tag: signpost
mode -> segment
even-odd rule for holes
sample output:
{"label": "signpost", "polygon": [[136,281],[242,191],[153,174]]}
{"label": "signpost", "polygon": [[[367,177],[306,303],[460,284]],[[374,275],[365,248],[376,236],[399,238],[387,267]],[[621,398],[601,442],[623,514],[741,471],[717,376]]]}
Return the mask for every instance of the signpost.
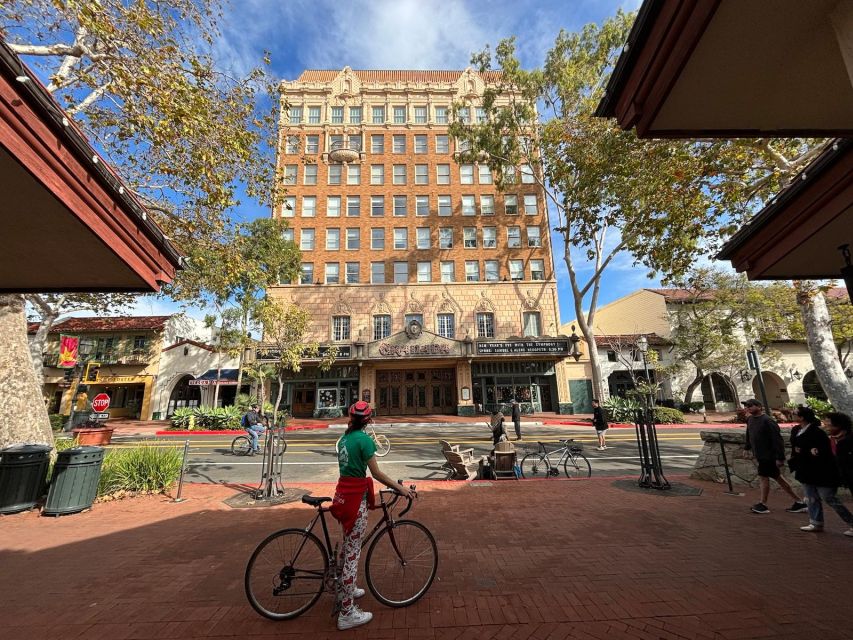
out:
{"label": "signpost", "polygon": [[106,412],[110,405],[110,397],[105,393],[98,393],[92,400],[92,410],[97,413],[102,413]]}

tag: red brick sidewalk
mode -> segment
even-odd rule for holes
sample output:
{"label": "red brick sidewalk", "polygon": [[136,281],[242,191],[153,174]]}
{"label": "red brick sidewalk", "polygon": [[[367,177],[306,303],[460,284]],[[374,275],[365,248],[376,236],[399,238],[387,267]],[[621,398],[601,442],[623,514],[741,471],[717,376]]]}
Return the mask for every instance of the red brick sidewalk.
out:
{"label": "red brick sidewalk", "polygon": [[[702,497],[674,497],[626,492],[607,479],[583,481],[510,481],[483,487],[463,482],[426,484],[412,516],[430,526],[440,545],[439,576],[426,596],[411,608],[394,610],[381,606],[368,595],[362,605],[376,616],[366,628],[339,634],[330,616],[331,600],[327,595],[307,614],[295,621],[275,623],[258,617],[245,602],[242,580],[245,563],[254,545],[275,528],[305,525],[312,512],[301,504],[267,509],[231,510],[220,501],[234,492],[224,487],[191,485],[187,502],[173,505],[158,497],[96,505],[93,512],[56,519],[25,514],[0,518],[0,618],[3,622],[2,637],[16,640],[64,638],[108,639],[249,638],[256,640],[315,638],[555,639],[560,638],[786,638],[827,640],[852,637],[848,589],[853,580],[853,541],[841,535],[842,524],[829,512],[827,532],[819,536],[798,531],[806,516],[783,513],[784,495],[772,495],[769,517],[747,513],[753,497],[726,497],[719,486],[705,484]],[[318,493],[328,492],[327,485],[307,487]]]}

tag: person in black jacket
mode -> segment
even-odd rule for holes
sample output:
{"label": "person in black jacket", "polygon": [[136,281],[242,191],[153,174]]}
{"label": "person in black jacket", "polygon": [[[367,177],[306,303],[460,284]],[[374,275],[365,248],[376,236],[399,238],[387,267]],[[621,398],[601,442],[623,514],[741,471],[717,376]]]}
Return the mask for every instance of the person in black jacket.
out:
{"label": "person in black jacket", "polygon": [[[824,422],[829,431],[830,443],[838,468],[840,484],[846,486],[853,494],[853,433],[851,433],[851,426],[852,422],[850,416],[839,412],[831,412],[826,415]],[[853,525],[852,527],[843,533],[847,536],[853,537]]]}
{"label": "person in black jacket", "polygon": [[604,411],[597,399],[592,399],[593,415],[593,425],[597,433],[599,445],[597,450],[602,451],[607,449],[606,442],[606,433],[609,427]]}
{"label": "person in black jacket", "polygon": [[791,445],[792,455],[789,464],[797,480],[802,484],[808,506],[809,524],[800,528],[804,532],[819,532],[824,530],[823,502],[832,507],[836,512],[849,526],[853,528],[853,515],[840,501],[837,496],[837,490],[839,483],[839,473],[833,456],[829,437],[823,429],[813,410],[808,407],[801,406],[796,409],[794,416],[798,423],[791,431]]}
{"label": "person in black jacket", "polygon": [[522,439],[521,432],[521,408],[519,402],[515,399],[513,399],[511,407],[511,415],[514,426],[517,441]]}

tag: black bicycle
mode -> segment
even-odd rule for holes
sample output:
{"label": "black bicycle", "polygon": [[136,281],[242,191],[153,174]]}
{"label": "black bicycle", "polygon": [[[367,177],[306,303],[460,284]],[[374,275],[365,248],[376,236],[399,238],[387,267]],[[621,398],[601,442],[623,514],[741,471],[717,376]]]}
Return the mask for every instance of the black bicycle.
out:
{"label": "black bicycle", "polygon": [[[337,607],[340,584],[337,544],[333,550],[325,515],[330,510],[322,504],[331,501],[331,497],[316,497],[302,496],[303,503],[317,508],[317,513],[305,529],[289,528],[274,533],[261,542],[252,555],[245,571],[245,591],[251,606],[261,615],[274,620],[287,620],[297,617],[312,607],[325,590],[335,594]],[[425,526],[415,521],[400,519],[412,508],[412,498],[395,519],[393,512],[402,496],[393,490],[381,490],[378,508],[382,510],[382,518],[362,541],[362,548],[369,544],[365,561],[365,578],[368,589],[379,602],[391,607],[404,607],[413,604],[427,592],[435,577],[438,564],[437,546],[434,537]],[[323,542],[312,532],[319,520],[322,528]]]}
{"label": "black bicycle", "polygon": [[[591,467],[587,458],[581,453],[583,449],[582,444],[571,439],[562,439],[560,447],[549,451],[543,442],[538,442],[538,450],[525,455],[520,464],[522,477],[526,479],[535,478],[547,478],[559,476],[559,466],[562,462],[565,475],[569,478],[587,478],[591,476]],[[559,458],[556,463],[551,461],[550,457],[559,455]]]}

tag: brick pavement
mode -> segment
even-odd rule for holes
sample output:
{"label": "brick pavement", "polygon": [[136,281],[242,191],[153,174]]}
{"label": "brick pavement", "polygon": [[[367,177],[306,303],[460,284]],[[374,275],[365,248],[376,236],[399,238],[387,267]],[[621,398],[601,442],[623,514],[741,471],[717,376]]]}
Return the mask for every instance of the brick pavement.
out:
{"label": "brick pavement", "polygon": [[[263,509],[231,510],[220,502],[235,492],[223,486],[189,485],[189,501],[175,505],[158,496],[98,505],[89,513],[55,519],[30,513],[0,518],[0,636],[14,640],[65,638],[107,639],[250,638],[256,640],[346,637],[454,640],[591,638],[595,639],[772,638],[851,638],[849,586],[853,581],[853,541],[841,535],[842,524],[828,513],[828,531],[821,535],[800,533],[806,515],[784,513],[785,496],[774,493],[768,517],[748,514],[753,495],[739,498],[723,495],[720,485],[693,483],[705,490],[699,497],[667,497],[619,490],[607,479],[582,481],[511,481],[485,486],[468,483],[424,483],[413,517],[429,525],[440,545],[439,577],[422,601],[407,609],[389,610],[366,596],[363,606],[376,616],[366,628],[343,633],[334,630],[329,595],[296,621],[275,623],[256,616],[245,601],[242,582],[244,566],[254,545],[277,527],[305,525],[312,512],[302,504]],[[331,490],[329,485],[306,486],[317,495]]]}

